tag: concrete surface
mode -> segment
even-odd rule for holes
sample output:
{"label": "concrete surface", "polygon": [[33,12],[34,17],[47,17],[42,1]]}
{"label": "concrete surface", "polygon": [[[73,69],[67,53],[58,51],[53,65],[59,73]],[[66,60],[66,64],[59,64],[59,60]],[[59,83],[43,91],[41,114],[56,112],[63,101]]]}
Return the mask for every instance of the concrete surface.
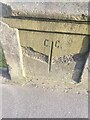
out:
{"label": "concrete surface", "polygon": [[46,89],[39,87],[40,88],[30,87],[24,87],[8,85],[4,84],[0,84],[0,88],[2,87],[2,107],[2,117],[7,118],[88,118],[88,95],[86,94],[73,93],[71,94],[55,90],[56,91],[52,91],[51,89],[44,88]]}

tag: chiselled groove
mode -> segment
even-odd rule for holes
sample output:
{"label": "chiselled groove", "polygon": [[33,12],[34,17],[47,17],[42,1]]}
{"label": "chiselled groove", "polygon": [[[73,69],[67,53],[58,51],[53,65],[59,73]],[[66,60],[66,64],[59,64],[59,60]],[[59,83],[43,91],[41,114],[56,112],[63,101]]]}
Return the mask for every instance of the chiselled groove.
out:
{"label": "chiselled groove", "polygon": [[34,17],[22,16],[12,16],[8,18],[14,19],[12,18],[17,19],[29,20],[40,21],[53,22],[62,22],[73,23],[82,24],[86,24],[90,23],[89,19],[88,21],[80,21],[79,19],[79,21],[67,19],[66,20],[64,19],[60,19],[46,18],[40,18],[36,17],[38,18]]}
{"label": "chiselled groove", "polygon": [[51,69],[52,59],[53,48],[53,44],[54,44],[52,40],[50,47],[50,51],[48,59],[48,65],[49,65],[48,70],[50,73]]}
{"label": "chiselled groove", "polygon": [[75,35],[90,36],[88,33],[88,35],[86,34],[72,33],[66,32],[61,32],[49,31],[36,30],[30,29],[23,29],[19,28],[17,29],[23,31],[27,31],[40,32],[49,33],[62,34]]}

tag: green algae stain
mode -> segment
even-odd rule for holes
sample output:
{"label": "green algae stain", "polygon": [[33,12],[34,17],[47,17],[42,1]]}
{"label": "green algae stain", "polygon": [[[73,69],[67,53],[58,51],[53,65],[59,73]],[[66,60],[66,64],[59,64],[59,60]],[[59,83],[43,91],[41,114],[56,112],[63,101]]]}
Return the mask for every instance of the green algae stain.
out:
{"label": "green algae stain", "polygon": [[0,45],[0,67],[7,67],[6,59],[5,58],[3,50]]}

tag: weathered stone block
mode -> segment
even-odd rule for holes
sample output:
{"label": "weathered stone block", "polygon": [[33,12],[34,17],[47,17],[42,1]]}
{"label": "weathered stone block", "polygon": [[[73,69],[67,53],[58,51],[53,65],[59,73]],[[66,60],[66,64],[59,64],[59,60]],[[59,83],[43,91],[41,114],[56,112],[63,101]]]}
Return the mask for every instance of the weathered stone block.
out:
{"label": "weathered stone block", "polygon": [[18,30],[16,29],[11,28],[6,24],[0,21],[0,42],[2,46],[6,60],[8,67],[11,78],[12,79],[18,78],[22,78],[24,75],[24,71],[22,61],[22,53],[20,43],[18,34]]}
{"label": "weathered stone block", "polygon": [[[69,81],[73,80],[77,82],[79,82],[81,77],[85,62],[86,62],[89,41],[88,36],[88,3],[79,3],[81,2],[73,3],[58,3],[9,3],[11,7],[11,14],[6,16],[8,17],[6,18],[1,19],[11,27],[16,28],[19,30],[18,34],[20,38],[20,42],[18,38],[17,40],[18,42],[13,41],[13,45],[11,42],[12,47],[15,44],[16,46],[19,45],[17,51],[15,46],[15,50],[13,49],[9,50],[10,46],[6,51],[10,51],[10,56],[12,59],[12,54],[17,53],[19,54],[15,56],[20,56],[15,59],[14,58],[15,64],[18,60],[20,64],[21,62],[21,67],[17,64],[16,69],[20,68],[22,68],[22,72],[25,68],[25,74],[28,79],[30,79],[30,77],[40,78],[40,79],[44,78],[49,80],[50,79]],[[22,60],[22,54],[23,52],[23,63]],[[22,48],[22,53],[21,51],[20,44]],[[9,34],[11,35],[9,36],[14,36],[15,32],[13,35]],[[11,39],[15,39],[13,38],[11,37]],[[7,43],[7,41],[4,42]],[[3,46],[5,46],[4,43]]]}
{"label": "weathered stone block", "polygon": [[87,15],[88,17],[88,2],[23,2],[25,3],[21,2],[9,2],[11,3],[7,3],[11,6],[12,10],[12,16],[20,16],[18,17],[22,16],[27,17],[42,18],[56,19],[69,20],[82,21],[86,21],[88,20]]}

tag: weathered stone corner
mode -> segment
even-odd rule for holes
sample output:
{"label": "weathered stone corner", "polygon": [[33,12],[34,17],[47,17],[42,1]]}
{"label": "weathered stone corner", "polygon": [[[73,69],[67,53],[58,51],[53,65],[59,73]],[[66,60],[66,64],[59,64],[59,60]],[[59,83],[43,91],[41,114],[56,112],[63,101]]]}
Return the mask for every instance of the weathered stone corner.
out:
{"label": "weathered stone corner", "polygon": [[15,29],[11,28],[6,24],[0,21],[0,29],[1,27],[0,32],[0,40],[4,53],[7,64],[9,69],[9,73],[11,77],[12,80],[17,78],[19,79],[25,77],[23,66],[22,53],[21,47],[20,44],[18,32],[18,29]]}

